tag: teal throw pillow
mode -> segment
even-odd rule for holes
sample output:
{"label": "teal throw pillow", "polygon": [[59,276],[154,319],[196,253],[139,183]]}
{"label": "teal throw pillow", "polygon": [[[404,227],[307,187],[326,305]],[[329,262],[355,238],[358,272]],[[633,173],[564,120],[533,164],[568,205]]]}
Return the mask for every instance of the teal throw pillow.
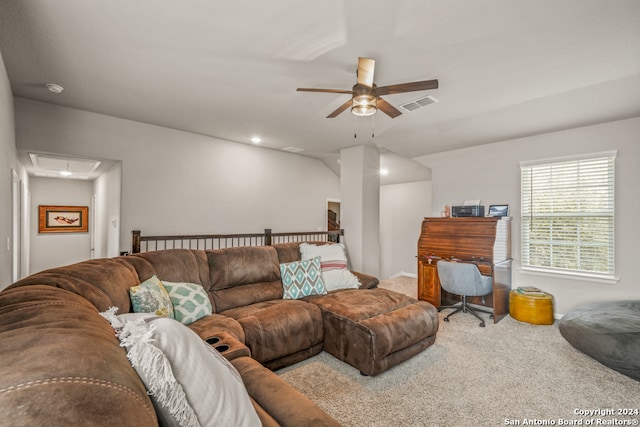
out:
{"label": "teal throw pillow", "polygon": [[158,316],[163,317],[174,318],[174,312],[172,303],[168,293],[160,280],[155,275],[140,284],[129,289],[130,297],[134,312],[139,313],[153,313]]}
{"label": "teal throw pillow", "polygon": [[190,283],[172,282],[162,281],[169,294],[174,308],[174,318],[185,325],[193,322],[205,316],[212,314],[212,305],[205,290],[201,285]]}
{"label": "teal throw pillow", "polygon": [[324,295],[328,293],[322,278],[320,256],[311,259],[280,264],[280,269],[283,288],[283,299],[299,299],[307,296],[316,295]]}

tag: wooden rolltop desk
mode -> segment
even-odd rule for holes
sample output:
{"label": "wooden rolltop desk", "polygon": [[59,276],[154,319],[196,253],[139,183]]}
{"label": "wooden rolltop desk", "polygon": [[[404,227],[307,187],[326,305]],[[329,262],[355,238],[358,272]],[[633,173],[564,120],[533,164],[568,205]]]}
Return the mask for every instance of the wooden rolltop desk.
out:
{"label": "wooden rolltop desk", "polygon": [[485,297],[468,297],[470,303],[492,308],[495,323],[509,313],[509,293],[511,289],[511,264],[510,217],[464,217],[458,218],[446,217],[444,218],[424,218],[418,243],[418,298],[429,302],[435,306],[454,304],[462,299],[441,289],[437,273],[436,264],[439,259],[455,260],[461,262],[470,262],[476,264],[483,275],[493,276],[493,292]]}

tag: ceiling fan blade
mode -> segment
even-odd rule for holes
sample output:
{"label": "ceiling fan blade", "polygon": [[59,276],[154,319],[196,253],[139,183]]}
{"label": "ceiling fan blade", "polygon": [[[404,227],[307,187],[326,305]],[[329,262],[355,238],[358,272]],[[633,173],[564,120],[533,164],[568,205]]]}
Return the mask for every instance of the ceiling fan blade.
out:
{"label": "ceiling fan blade", "polygon": [[378,87],[375,91],[378,96],[394,94],[408,92],[425,90],[434,89],[438,89],[438,79],[430,80],[407,83],[390,85],[388,86]]}
{"label": "ceiling fan blade", "polygon": [[340,114],[353,104],[351,99],[348,100],[348,101],[343,104],[335,110],[329,115],[328,114],[327,118],[334,118]]}
{"label": "ceiling fan blade", "polygon": [[402,114],[400,111],[383,99],[378,97],[377,102],[377,108],[381,111],[388,115],[389,117],[394,118]]}
{"label": "ceiling fan blade", "polygon": [[328,89],[308,88],[297,88],[297,91],[314,92],[332,93],[349,94],[353,94],[353,90],[348,90]]}
{"label": "ceiling fan blade", "polygon": [[358,58],[357,81],[359,85],[363,85],[369,87],[373,87],[373,80],[374,76],[375,60],[367,58],[362,58]]}

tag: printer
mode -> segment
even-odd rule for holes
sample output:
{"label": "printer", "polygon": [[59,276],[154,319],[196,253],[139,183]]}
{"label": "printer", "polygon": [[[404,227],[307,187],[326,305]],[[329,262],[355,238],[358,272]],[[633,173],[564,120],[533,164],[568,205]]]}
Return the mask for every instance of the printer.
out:
{"label": "printer", "polygon": [[464,205],[462,206],[452,206],[451,211],[451,217],[484,217],[484,205]]}

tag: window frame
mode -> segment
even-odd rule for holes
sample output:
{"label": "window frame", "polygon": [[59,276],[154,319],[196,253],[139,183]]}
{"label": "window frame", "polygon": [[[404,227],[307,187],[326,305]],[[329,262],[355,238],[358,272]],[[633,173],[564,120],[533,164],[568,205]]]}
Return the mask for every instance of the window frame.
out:
{"label": "window frame", "polygon": [[[520,162],[521,228],[521,271],[525,273],[566,278],[577,278],[584,280],[608,283],[616,283],[618,279],[615,274],[615,162],[617,155],[617,150],[601,152]],[[559,267],[550,259],[549,265],[540,265],[530,264],[533,243],[530,237],[531,230],[525,226],[534,222],[534,218],[547,218],[558,221],[567,216],[577,218],[598,216],[609,219],[610,230],[606,241],[605,249],[609,252],[607,267],[608,271],[604,272]],[[553,170],[553,167],[569,166],[573,163],[576,168],[575,179],[568,180],[575,184],[575,190],[586,187],[577,177],[580,163],[605,158],[610,162],[607,169],[606,182],[609,188],[606,196],[610,212],[600,212],[596,214],[587,210],[575,209],[570,216],[566,213],[553,213],[535,214],[533,187],[533,177],[529,171],[530,180],[526,182],[526,171],[536,170]],[[578,236],[576,243],[577,251],[590,246],[588,241],[582,242]],[[554,241],[554,236],[550,235],[548,239],[550,258]],[[537,188],[539,193],[551,190],[555,184],[551,182],[549,188]],[[545,240],[537,242],[542,246],[546,244]],[[578,201],[580,196],[576,195],[574,200]],[[560,243],[560,239],[556,238],[555,241]],[[526,193],[527,188],[531,193]],[[561,191],[557,190],[556,195]]]}

